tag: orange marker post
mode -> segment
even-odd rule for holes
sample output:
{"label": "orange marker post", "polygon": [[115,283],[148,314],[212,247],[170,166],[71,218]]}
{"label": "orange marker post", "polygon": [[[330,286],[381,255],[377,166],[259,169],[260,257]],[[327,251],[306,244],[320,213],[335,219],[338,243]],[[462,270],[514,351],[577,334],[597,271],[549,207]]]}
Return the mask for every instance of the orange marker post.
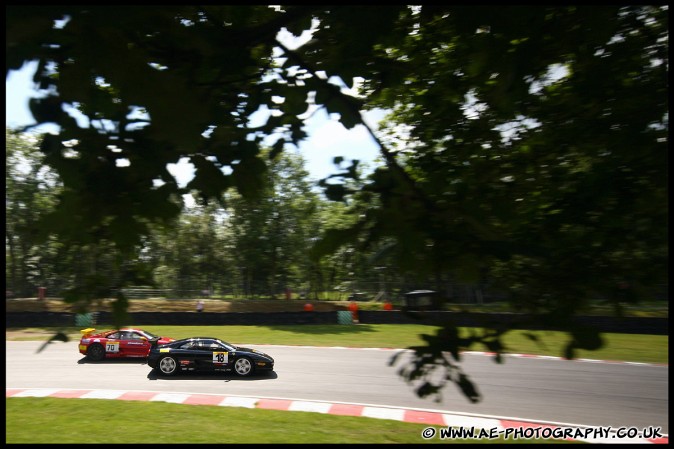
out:
{"label": "orange marker post", "polygon": [[352,318],[354,322],[357,322],[358,320],[358,304],[354,301],[352,301],[349,305],[349,309],[352,313]]}

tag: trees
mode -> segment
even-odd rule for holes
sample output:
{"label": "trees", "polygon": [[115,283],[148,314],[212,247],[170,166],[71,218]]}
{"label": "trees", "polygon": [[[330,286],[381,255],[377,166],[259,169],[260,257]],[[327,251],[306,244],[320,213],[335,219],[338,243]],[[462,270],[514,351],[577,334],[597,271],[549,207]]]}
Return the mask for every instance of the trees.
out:
{"label": "trees", "polygon": [[308,287],[312,284],[311,274],[314,270],[308,252],[313,240],[319,236],[320,228],[317,219],[317,213],[320,206],[317,193],[313,191],[307,179],[308,175],[303,166],[303,159],[297,154],[279,154],[269,162],[269,169],[261,187],[261,196],[251,199],[232,192],[227,195],[226,203],[230,205],[227,223],[232,239],[232,262],[241,275],[246,296],[262,294],[266,296],[275,297],[291,285],[303,285]]}
{"label": "trees", "polygon": [[[94,292],[100,293],[112,288],[122,276],[123,266],[130,267],[130,263],[120,264],[114,247],[109,241],[101,240],[95,244],[67,242],[47,233],[42,223],[48,222],[55,209],[58,197],[63,188],[58,175],[44,164],[44,157],[38,150],[42,137],[6,128],[7,165],[6,170],[6,208],[7,288],[14,295],[21,297],[36,296],[38,287],[46,287],[48,293],[66,297],[69,301],[80,302],[83,293],[92,297]],[[86,303],[81,303],[82,308],[86,308]]]}
{"label": "trees", "polygon": [[382,57],[403,78],[394,82],[369,76],[364,88],[370,105],[393,109],[390,127],[408,125],[408,138],[394,150],[407,174],[396,180],[395,170],[384,168],[374,175],[370,191],[380,193],[383,207],[368,217],[372,233],[394,236],[400,261],[409,261],[415,269],[426,262],[427,270],[452,271],[474,280],[487,276],[496,286],[508,291],[514,303],[527,310],[571,314],[581,309],[586,299],[601,297],[620,303],[615,287],[628,284],[635,295],[649,297],[650,287],[666,279],[667,151],[667,28],[666,7],[548,7],[526,8],[437,7],[429,13],[420,10],[418,30]]}
{"label": "trees", "polygon": [[[93,241],[103,237],[127,248],[136,245],[151,221],[169,219],[178,213],[180,190],[165,165],[188,156],[198,171],[186,190],[198,190],[204,198],[219,198],[232,186],[249,199],[258,195],[268,168],[260,143],[272,137],[270,159],[305,136],[301,120],[314,107],[324,107],[349,128],[361,123],[360,110],[381,106],[393,111],[385,131],[376,135],[385,164],[367,180],[353,200],[362,202],[364,213],[352,229],[329,233],[319,248],[334,248],[351,238],[363,244],[377,244],[409,274],[457,275],[486,278],[508,291],[513,302],[528,311],[547,312],[560,323],[580,309],[590,296],[602,296],[620,305],[627,284],[637,297],[655,283],[666,283],[667,246],[668,6],[381,6],[208,6],[150,7],[12,6],[7,8],[7,71],[35,58],[41,63],[35,80],[51,94],[30,104],[38,123],[55,122],[61,126],[60,136],[47,136],[41,147],[47,163],[58,172],[65,186],[53,218],[61,234]],[[313,28],[312,40],[294,50],[276,37],[282,29],[296,35]],[[335,77],[351,88],[358,77],[364,79],[359,97],[347,96],[330,80]],[[334,199],[349,197],[349,184],[325,186]],[[247,119],[257,110],[270,111],[267,121],[255,127]],[[69,111],[78,110],[89,127],[80,127]],[[356,166],[343,177],[356,177]],[[392,138],[402,129],[403,140]]]}
{"label": "trees", "polygon": [[179,297],[190,297],[201,296],[204,290],[221,289],[222,285],[229,286],[233,283],[233,274],[231,252],[233,245],[228,237],[222,224],[224,212],[216,204],[198,205],[185,209],[169,226],[154,226],[143,252],[152,270],[152,277],[157,287],[169,291]]}
{"label": "trees", "polygon": [[7,289],[15,295],[23,296],[36,295],[37,287],[49,281],[41,272],[41,263],[54,248],[46,244],[40,245],[37,241],[38,229],[34,226],[39,216],[51,210],[55,202],[55,192],[59,187],[53,172],[48,170],[42,163],[40,154],[36,149],[38,143],[36,138],[22,135],[10,129],[6,129],[6,218],[6,244],[7,252],[6,269]]}

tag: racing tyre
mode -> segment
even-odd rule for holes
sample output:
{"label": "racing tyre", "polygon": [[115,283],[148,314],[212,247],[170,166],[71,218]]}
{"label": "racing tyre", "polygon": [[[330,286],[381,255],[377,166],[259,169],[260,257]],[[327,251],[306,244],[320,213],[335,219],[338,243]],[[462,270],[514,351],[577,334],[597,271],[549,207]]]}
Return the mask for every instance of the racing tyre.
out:
{"label": "racing tyre", "polygon": [[105,357],[105,349],[101,344],[95,343],[89,346],[87,350],[87,356],[90,360],[95,361],[102,361]]}
{"label": "racing tyre", "polygon": [[178,370],[178,362],[172,357],[168,356],[161,359],[158,364],[159,371],[163,374],[169,376],[174,375]]}
{"label": "racing tyre", "polygon": [[253,371],[253,365],[249,358],[240,358],[235,361],[234,367],[235,373],[241,376],[246,376],[250,375]]}

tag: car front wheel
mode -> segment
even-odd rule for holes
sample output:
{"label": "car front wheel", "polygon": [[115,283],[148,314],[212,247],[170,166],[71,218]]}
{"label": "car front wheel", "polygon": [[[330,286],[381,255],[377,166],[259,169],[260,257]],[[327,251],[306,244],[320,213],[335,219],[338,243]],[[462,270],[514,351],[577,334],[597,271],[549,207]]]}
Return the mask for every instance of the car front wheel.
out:
{"label": "car front wheel", "polygon": [[165,375],[174,375],[178,370],[178,365],[175,359],[171,357],[164,357],[158,362],[158,367],[161,373]]}
{"label": "car front wheel", "polygon": [[251,361],[247,358],[240,358],[235,361],[234,369],[237,374],[241,376],[245,376],[250,375],[253,371],[253,366]]}
{"label": "car front wheel", "polygon": [[99,361],[105,359],[105,349],[101,344],[95,343],[91,344],[87,350],[87,356],[90,360],[95,361]]}

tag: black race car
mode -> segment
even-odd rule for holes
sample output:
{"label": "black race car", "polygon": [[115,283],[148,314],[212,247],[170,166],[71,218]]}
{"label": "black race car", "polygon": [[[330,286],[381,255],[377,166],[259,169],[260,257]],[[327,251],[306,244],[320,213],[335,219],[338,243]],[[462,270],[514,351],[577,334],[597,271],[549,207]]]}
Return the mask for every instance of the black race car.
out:
{"label": "black race car", "polygon": [[272,372],[274,367],[274,359],[263,352],[254,349],[239,347],[217,338],[207,337],[191,337],[160,345],[154,345],[150,350],[148,357],[148,365],[164,375],[171,376],[180,371],[232,371],[241,376],[248,376],[255,372]]}

